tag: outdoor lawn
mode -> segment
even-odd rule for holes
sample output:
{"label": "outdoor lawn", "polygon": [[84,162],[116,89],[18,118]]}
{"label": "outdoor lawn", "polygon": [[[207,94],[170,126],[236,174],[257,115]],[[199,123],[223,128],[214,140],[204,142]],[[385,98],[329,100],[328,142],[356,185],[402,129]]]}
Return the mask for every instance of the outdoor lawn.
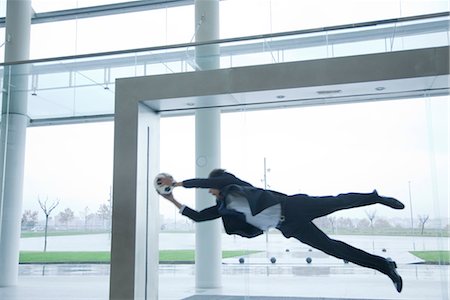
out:
{"label": "outdoor lawn", "polygon": [[[25,251],[21,251],[19,261],[23,264],[27,263],[29,264],[34,263],[38,264],[45,263],[110,263],[110,252],[105,251],[97,252],[57,252]],[[168,262],[178,263],[183,262],[194,262],[195,253],[194,250],[161,250],[159,254],[159,259],[161,263]],[[222,251],[222,257],[225,258],[236,257],[255,253],[260,251],[237,250],[235,251]]]}
{"label": "outdoor lawn", "polygon": [[[45,263],[110,263],[110,253],[106,251],[100,252],[53,252],[25,251],[20,251],[20,263],[24,264],[27,263],[29,264],[34,263],[38,264]],[[159,253],[159,259],[160,263],[179,263],[194,262],[195,253],[194,250],[161,250]],[[411,251],[410,253],[425,261],[425,263],[432,264],[450,264],[450,251]],[[222,258],[238,257],[247,255],[261,251],[236,250],[234,251],[222,251]]]}

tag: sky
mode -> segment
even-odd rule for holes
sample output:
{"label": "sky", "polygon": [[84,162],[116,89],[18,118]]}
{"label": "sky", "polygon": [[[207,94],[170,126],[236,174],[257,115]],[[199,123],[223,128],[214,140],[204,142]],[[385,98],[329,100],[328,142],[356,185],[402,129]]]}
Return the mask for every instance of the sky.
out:
{"label": "sky", "polygon": [[[221,129],[222,167],[256,186],[264,187],[264,157],[267,163],[267,187],[287,194],[304,193],[317,196],[353,192],[370,192],[376,188],[380,194],[399,198],[407,207],[401,212],[378,205],[374,206],[378,216],[390,218],[409,218],[412,206],[414,215],[428,215],[432,218],[448,218],[449,212],[448,183],[449,179],[449,147],[448,123],[449,105],[447,97],[435,97],[422,99],[402,100],[256,111],[245,111],[222,114]],[[77,214],[88,207],[90,212],[97,212],[99,205],[108,201],[112,181],[113,151],[113,122],[94,123],[28,128],[24,188],[24,209],[39,210],[37,199],[53,201],[58,199],[60,203],[55,213],[69,207]],[[161,118],[161,171],[172,174],[179,181],[195,177],[194,116]],[[174,192],[179,200],[194,207],[194,190],[178,188]],[[176,212],[173,206],[161,198],[160,211],[165,217],[172,218]],[[367,208],[357,208],[337,215],[364,218]]]}

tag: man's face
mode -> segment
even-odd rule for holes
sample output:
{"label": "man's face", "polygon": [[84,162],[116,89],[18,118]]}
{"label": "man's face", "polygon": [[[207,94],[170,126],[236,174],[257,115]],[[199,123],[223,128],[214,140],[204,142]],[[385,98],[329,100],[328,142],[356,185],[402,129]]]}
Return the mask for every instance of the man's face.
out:
{"label": "man's face", "polygon": [[220,193],[221,192],[217,189],[210,188],[209,191],[209,193],[216,197],[217,198],[219,198]]}

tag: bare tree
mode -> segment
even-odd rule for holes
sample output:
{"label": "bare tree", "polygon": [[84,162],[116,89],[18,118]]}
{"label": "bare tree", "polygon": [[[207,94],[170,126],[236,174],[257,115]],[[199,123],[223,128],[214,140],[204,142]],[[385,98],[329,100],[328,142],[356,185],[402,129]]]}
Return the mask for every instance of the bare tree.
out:
{"label": "bare tree", "polygon": [[376,210],[372,210],[370,211],[365,211],[367,217],[368,217],[370,224],[370,226],[373,232],[373,226],[374,220],[376,216]]}
{"label": "bare tree", "polygon": [[83,211],[79,211],[81,217],[82,216],[84,220],[84,230],[87,231],[87,227],[89,212],[90,210],[88,206],[86,206]]}
{"label": "bare tree", "polygon": [[352,220],[353,219],[341,217],[336,220],[336,228],[353,229],[355,227]]}
{"label": "bare tree", "polygon": [[330,229],[330,223],[327,216],[322,216],[324,217],[320,217],[313,220],[313,223],[318,227],[323,230],[327,230]]}
{"label": "bare tree", "polygon": [[428,220],[429,219],[429,215],[418,215],[419,222],[421,227],[421,235],[423,235],[425,226],[425,224]]}
{"label": "bare tree", "polygon": [[24,229],[28,230],[32,228],[37,225],[38,219],[38,211],[25,210],[22,216],[21,225],[22,229]]}
{"label": "bare tree", "polygon": [[[368,217],[370,223],[371,231],[372,236],[374,233],[374,227],[373,225],[376,214],[376,210],[371,210],[369,211],[365,211],[367,217]],[[372,250],[375,251],[375,242],[373,238],[372,241]]]}
{"label": "bare tree", "polygon": [[332,232],[333,234],[335,233],[336,223],[336,217],[334,216],[328,216],[327,218],[330,223]]}
{"label": "bare tree", "polygon": [[383,218],[378,218],[374,223],[375,227],[378,228],[392,228],[392,226],[389,221]]}
{"label": "bare tree", "polygon": [[106,229],[108,225],[109,226],[110,226],[111,214],[111,208],[109,204],[107,203],[103,203],[105,204],[101,204],[97,212],[97,214],[102,220],[104,229]]}
{"label": "bare tree", "polygon": [[45,220],[45,224],[44,243],[44,250],[42,251],[46,252],[47,246],[47,239],[48,227],[48,223],[49,217],[52,211],[58,206],[59,202],[59,200],[58,199],[51,204],[52,205],[47,206],[48,196],[44,202],[41,201],[39,197],[38,198],[38,202],[41,208],[44,213],[46,218]]}
{"label": "bare tree", "polygon": [[68,225],[70,221],[74,219],[74,213],[70,208],[66,208],[66,209],[58,214],[59,220],[62,223],[66,225],[66,230],[68,227]]}
{"label": "bare tree", "polygon": [[357,221],[356,228],[360,229],[364,229],[362,230],[369,228],[370,224],[368,220],[366,219],[361,219]]}

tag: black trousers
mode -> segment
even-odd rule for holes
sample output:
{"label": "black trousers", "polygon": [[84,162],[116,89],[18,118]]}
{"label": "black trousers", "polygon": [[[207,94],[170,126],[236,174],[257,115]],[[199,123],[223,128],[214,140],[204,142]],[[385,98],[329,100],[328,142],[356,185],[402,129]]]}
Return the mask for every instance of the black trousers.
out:
{"label": "black trousers", "polygon": [[285,201],[282,205],[282,210],[285,220],[277,226],[284,236],[288,238],[293,237],[304,243],[325,253],[340,259],[346,260],[361,266],[371,268],[387,274],[389,270],[389,262],[383,257],[371,254],[341,241],[332,239],[311,222],[313,219],[324,216],[339,210],[359,207],[378,203],[380,198],[376,192],[367,194],[357,193],[340,194],[336,196],[314,197],[302,194],[295,195],[287,197]]}

